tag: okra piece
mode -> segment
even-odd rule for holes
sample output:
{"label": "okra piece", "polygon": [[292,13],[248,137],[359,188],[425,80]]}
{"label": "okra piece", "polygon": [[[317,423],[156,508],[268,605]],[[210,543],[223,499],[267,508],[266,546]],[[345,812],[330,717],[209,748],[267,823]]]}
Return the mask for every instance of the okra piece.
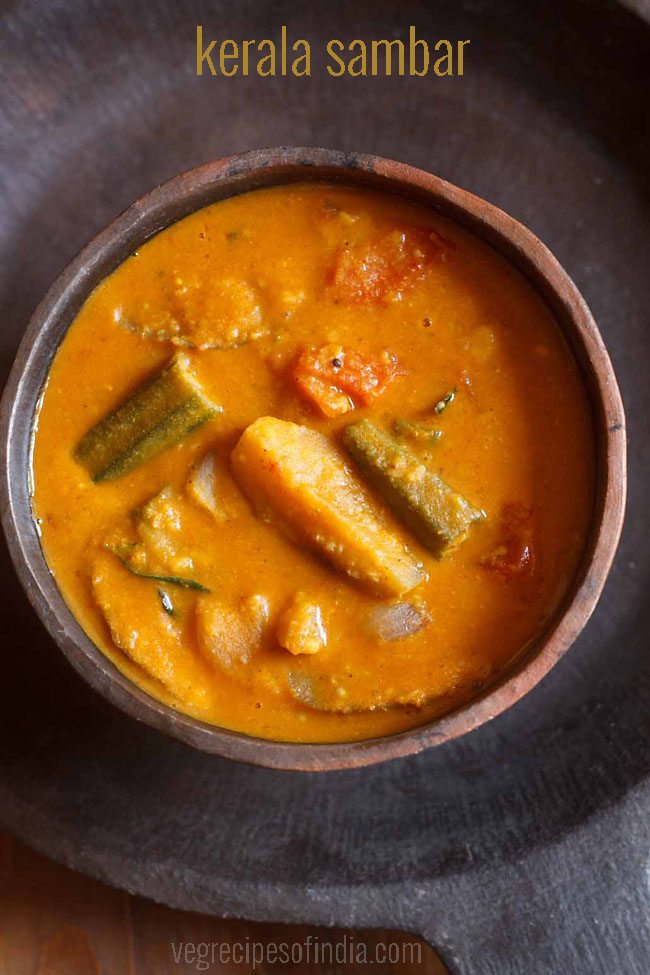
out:
{"label": "okra piece", "polygon": [[406,437],[416,441],[432,444],[436,443],[442,436],[442,431],[433,427],[425,421],[417,420],[411,420],[403,418],[399,418],[395,420],[393,428],[397,437],[402,438]]}
{"label": "okra piece", "polygon": [[150,460],[191,433],[223,409],[207,397],[189,369],[189,361],[185,355],[179,354],[173,358],[160,374],[139,389],[116,409],[93,427],[78,444],[74,453],[75,459],[84,466],[95,483],[115,479]]}
{"label": "okra piece", "polygon": [[361,420],[347,427],[344,434],[344,444],[366,477],[380,492],[398,517],[404,522],[423,545],[438,556],[464,539],[472,524],[485,516],[427,468],[413,451],[367,420]]}
{"label": "okra piece", "polygon": [[261,517],[274,523],[295,541],[316,550],[336,567],[381,596],[401,595],[417,586],[426,576],[423,568],[398,535],[380,518],[370,497],[354,475],[342,454],[326,436],[307,427],[272,417],[260,417],[245,430],[232,455],[232,466],[235,477]]}

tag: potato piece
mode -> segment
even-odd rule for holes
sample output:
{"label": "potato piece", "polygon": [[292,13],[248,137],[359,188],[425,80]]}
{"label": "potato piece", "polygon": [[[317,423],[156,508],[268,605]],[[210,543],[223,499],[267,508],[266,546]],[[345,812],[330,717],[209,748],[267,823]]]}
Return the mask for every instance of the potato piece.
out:
{"label": "potato piece", "polygon": [[412,589],[425,578],[424,570],[399,537],[380,520],[370,499],[332,443],[322,434],[303,426],[267,416],[258,419],[245,430],[233,452],[232,461],[235,476],[262,518],[278,523],[291,537],[310,546],[326,557],[339,569],[377,593],[386,596],[400,595]]}
{"label": "potato piece", "polygon": [[180,702],[196,711],[201,711],[209,706],[210,696],[204,669],[185,644],[181,625],[165,611],[155,585],[148,581],[129,574],[117,557],[103,550],[93,562],[91,580],[93,596],[107,623],[114,643],[136,664],[165,687]]}
{"label": "potato piece", "polygon": [[259,646],[264,626],[268,618],[268,604],[263,596],[252,596],[236,609],[217,596],[209,596],[198,601],[196,612],[197,636],[199,647],[207,660],[228,672],[238,669],[249,664]]}
{"label": "potato piece", "polygon": [[277,636],[279,644],[294,655],[305,654],[315,654],[327,645],[327,634],[322,621],[322,614],[320,606],[303,593],[298,593],[280,617],[277,628]]}

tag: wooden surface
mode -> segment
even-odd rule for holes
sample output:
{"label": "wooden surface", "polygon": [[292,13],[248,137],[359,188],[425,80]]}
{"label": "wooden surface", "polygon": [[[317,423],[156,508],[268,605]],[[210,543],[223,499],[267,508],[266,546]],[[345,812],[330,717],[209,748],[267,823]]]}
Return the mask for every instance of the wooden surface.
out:
{"label": "wooden surface", "polygon": [[[107,886],[51,862],[4,833],[0,835],[0,975],[172,975],[201,971],[222,975],[271,971],[315,975],[319,973],[382,972],[386,975],[444,975],[445,970],[431,949],[411,935],[388,931],[345,932],[337,929],[261,924],[213,918],[204,915],[176,911]],[[275,945],[298,945],[302,952],[310,935],[322,948],[325,964],[306,961],[285,964],[268,959]],[[338,952],[364,953],[372,961],[386,949],[398,953],[402,961],[364,964],[336,963],[336,944],[345,945]],[[220,961],[211,945],[242,945],[244,953],[248,941],[250,962]],[[253,951],[267,954],[267,960],[253,963]],[[198,953],[211,947],[202,969]],[[180,949],[186,945],[197,945],[197,956]],[[333,963],[326,957],[331,943]],[[177,962],[174,951],[182,953]]]}

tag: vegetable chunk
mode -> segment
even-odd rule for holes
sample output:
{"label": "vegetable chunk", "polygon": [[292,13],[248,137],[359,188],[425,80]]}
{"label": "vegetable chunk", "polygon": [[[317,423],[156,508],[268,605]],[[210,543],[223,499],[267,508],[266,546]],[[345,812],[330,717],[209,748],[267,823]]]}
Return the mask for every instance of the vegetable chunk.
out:
{"label": "vegetable chunk", "polygon": [[367,406],[379,397],[400,372],[396,356],[387,350],[373,356],[331,343],[320,348],[308,347],[301,352],[292,370],[292,377],[301,391],[317,405],[325,416],[334,416],[351,411],[358,405]]}
{"label": "vegetable chunk", "polygon": [[189,434],[222,410],[207,397],[189,369],[189,363],[185,355],[176,355],[157,377],[139,389],[128,399],[91,429],[81,440],[74,451],[75,459],[85,467],[95,483],[117,478],[148,461]]}
{"label": "vegetable chunk", "polygon": [[200,711],[210,704],[210,693],[205,670],[187,647],[182,627],[162,604],[155,586],[148,581],[128,576],[127,571],[115,556],[104,550],[97,557],[92,565],[91,578],[93,596],[107,623],[114,643],[136,664],[165,687],[176,699],[194,710]]}
{"label": "vegetable chunk", "polygon": [[536,559],[533,541],[533,527],[532,510],[519,502],[511,502],[504,505],[502,511],[500,529],[502,540],[492,551],[481,560],[482,566],[507,580],[519,575],[529,575],[535,571]]}
{"label": "vegetable chunk", "polygon": [[412,589],[425,578],[424,569],[398,537],[381,522],[368,496],[356,480],[340,454],[325,436],[304,426],[267,416],[258,419],[246,429],[232,455],[233,473],[262,518],[278,523],[291,536],[317,550],[339,569],[381,595],[400,595]]}
{"label": "vegetable chunk", "polygon": [[258,649],[264,626],[268,618],[268,604],[262,596],[251,597],[237,609],[230,606],[218,597],[212,596],[200,600],[197,605],[196,614],[198,646],[207,660],[226,671],[230,671],[250,663],[254,653]]}
{"label": "vegetable chunk", "polygon": [[187,543],[187,530],[186,519],[188,504],[173,488],[166,486],[146,502],[143,506],[132,511],[129,518],[108,534],[104,541],[104,547],[118,557],[126,569],[135,576],[178,588],[207,593],[209,589],[194,577],[194,560]]}
{"label": "vegetable chunk", "polygon": [[385,303],[392,300],[400,300],[404,291],[409,290],[423,278],[432,264],[445,259],[451,245],[435,232],[411,228],[385,231],[376,234],[369,239],[341,250],[334,268],[332,285],[337,298],[344,303]]}
{"label": "vegetable chunk", "polygon": [[406,638],[418,632],[430,623],[430,617],[426,608],[419,600],[415,599],[410,602],[403,601],[380,605],[372,609],[368,614],[365,621],[366,628],[370,634],[385,642],[392,642]]}
{"label": "vegetable chunk", "polygon": [[254,285],[243,279],[228,277],[224,278],[217,274],[206,276],[195,272],[190,274],[175,271],[164,276],[163,281],[164,304],[139,301],[138,295],[129,295],[125,307],[116,307],[115,318],[125,330],[146,339],[202,351],[218,348],[235,348],[269,334],[269,326],[263,314],[260,295]]}
{"label": "vegetable chunk", "polygon": [[170,340],[176,344],[184,345],[201,350],[236,347],[264,336],[270,329],[264,320],[259,295],[254,287],[244,280],[229,278],[203,278],[197,273],[195,277],[187,279],[177,277],[175,281],[174,304],[180,326],[179,331]]}
{"label": "vegetable chunk", "polygon": [[215,488],[216,478],[216,454],[212,451],[208,451],[200,461],[191,468],[186,484],[187,493],[198,505],[206,510],[217,519],[222,520],[225,516],[217,501]]}
{"label": "vegetable chunk", "polygon": [[453,490],[438,476],[428,470],[417,455],[368,420],[362,420],[347,427],[344,434],[344,444],[369,480],[374,484],[423,545],[438,556],[463,540],[472,524],[484,515]]}
{"label": "vegetable chunk", "polygon": [[321,607],[303,593],[297,593],[280,618],[277,629],[277,636],[279,644],[294,655],[303,654],[316,654],[327,645],[327,634],[323,624]]}
{"label": "vegetable chunk", "polygon": [[298,671],[291,671],[287,679],[289,692],[294,699],[313,710],[330,713],[351,714],[398,708],[421,708],[430,703],[436,695],[431,695],[418,688],[406,693],[389,689],[384,692],[363,681],[342,680],[323,674],[310,674]]}
{"label": "vegetable chunk", "polygon": [[408,438],[414,441],[430,445],[435,444],[442,436],[442,431],[432,426],[431,423],[424,420],[412,420],[404,418],[399,418],[395,420],[393,428],[396,436],[400,439]]}

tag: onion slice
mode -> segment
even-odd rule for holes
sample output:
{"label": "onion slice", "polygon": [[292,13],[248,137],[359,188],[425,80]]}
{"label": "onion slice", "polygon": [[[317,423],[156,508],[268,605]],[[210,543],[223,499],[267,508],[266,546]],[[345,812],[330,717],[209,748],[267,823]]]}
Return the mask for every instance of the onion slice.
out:
{"label": "onion slice", "polygon": [[430,617],[425,607],[406,601],[385,605],[380,605],[370,611],[367,615],[365,621],[367,630],[373,635],[386,642],[391,642],[405,638],[418,632],[430,622]]}

